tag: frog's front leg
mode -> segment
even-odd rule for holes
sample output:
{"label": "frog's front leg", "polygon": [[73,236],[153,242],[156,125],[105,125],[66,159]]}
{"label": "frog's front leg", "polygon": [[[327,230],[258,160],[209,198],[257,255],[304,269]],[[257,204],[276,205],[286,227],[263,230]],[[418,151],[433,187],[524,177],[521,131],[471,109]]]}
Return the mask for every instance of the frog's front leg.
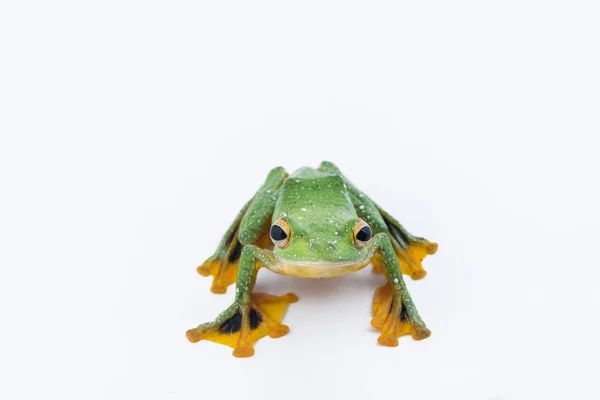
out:
{"label": "frog's front leg", "polygon": [[283,296],[276,296],[252,292],[258,270],[264,264],[268,266],[274,265],[272,253],[252,245],[243,247],[236,285],[236,293],[234,302],[212,322],[205,323],[187,331],[186,335],[189,341],[194,343],[203,340],[207,340],[223,344],[234,348],[233,355],[237,357],[248,357],[254,354],[253,344],[266,335],[274,338],[288,334],[289,328],[280,323],[289,304],[295,302],[299,299],[293,294],[289,293]]}
{"label": "frog's front leg", "polygon": [[288,175],[284,168],[278,167],[270,171],[264,183],[258,190],[251,200],[244,205],[222,238],[214,254],[196,269],[202,276],[213,276],[211,291],[217,294],[225,294],[228,286],[236,281],[237,274],[241,253],[244,245],[253,244],[261,248],[266,248],[272,244],[269,238],[268,231],[269,223],[279,194],[277,190]]}
{"label": "frog's front leg", "polygon": [[382,270],[388,282],[376,290],[373,301],[373,317],[371,321],[372,326],[382,332],[378,340],[380,344],[393,347],[398,345],[398,340],[400,336],[411,334],[415,340],[421,340],[429,337],[431,333],[421,318],[405,284],[396,253],[388,235],[382,233],[375,235],[371,243],[370,253],[372,257],[372,263]]}

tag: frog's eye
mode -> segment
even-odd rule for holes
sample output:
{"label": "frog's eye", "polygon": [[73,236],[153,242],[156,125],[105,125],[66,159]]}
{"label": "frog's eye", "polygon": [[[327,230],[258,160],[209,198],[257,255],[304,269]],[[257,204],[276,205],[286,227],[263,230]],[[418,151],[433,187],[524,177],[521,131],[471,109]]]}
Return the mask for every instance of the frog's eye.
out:
{"label": "frog's eye", "polygon": [[270,237],[274,244],[282,249],[288,245],[290,236],[291,235],[290,228],[288,224],[285,220],[281,219],[273,224],[270,229]]}
{"label": "frog's eye", "polygon": [[353,231],[354,235],[355,243],[357,247],[361,248],[367,245],[367,243],[371,240],[372,236],[372,231],[370,227],[367,223],[362,220],[360,220],[355,226]]}

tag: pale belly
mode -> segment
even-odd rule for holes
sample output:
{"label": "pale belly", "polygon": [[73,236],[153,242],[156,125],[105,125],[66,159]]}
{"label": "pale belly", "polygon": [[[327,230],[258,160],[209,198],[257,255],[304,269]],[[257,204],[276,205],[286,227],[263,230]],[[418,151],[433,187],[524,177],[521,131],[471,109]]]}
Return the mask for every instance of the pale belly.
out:
{"label": "pale belly", "polygon": [[370,260],[356,262],[342,263],[302,263],[296,262],[292,263],[280,260],[278,260],[276,273],[303,278],[326,278],[342,276],[359,270],[368,265]]}

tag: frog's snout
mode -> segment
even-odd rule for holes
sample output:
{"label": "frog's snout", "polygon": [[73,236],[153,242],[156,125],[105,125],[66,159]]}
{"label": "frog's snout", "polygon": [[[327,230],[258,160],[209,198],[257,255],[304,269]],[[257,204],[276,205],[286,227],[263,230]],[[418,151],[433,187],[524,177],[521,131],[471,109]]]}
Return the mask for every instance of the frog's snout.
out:
{"label": "frog's snout", "polygon": [[321,242],[315,241],[310,241],[308,247],[309,252],[319,253],[321,254],[324,252],[331,254],[339,252],[338,244],[334,241]]}
{"label": "frog's snout", "polygon": [[339,249],[337,243],[334,241],[328,241],[326,246],[327,252],[331,253],[335,253],[339,252]]}
{"label": "frog's snout", "polygon": [[308,248],[309,251],[312,252],[321,252],[322,248],[321,245],[313,241],[310,241]]}

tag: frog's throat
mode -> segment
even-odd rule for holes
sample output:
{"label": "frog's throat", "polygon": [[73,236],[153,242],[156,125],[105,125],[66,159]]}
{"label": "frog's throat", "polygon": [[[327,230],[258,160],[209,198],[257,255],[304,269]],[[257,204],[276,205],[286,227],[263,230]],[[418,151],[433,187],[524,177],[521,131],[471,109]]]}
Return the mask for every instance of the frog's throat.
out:
{"label": "frog's throat", "polygon": [[293,262],[277,259],[277,273],[303,278],[326,278],[342,276],[360,270],[369,264],[370,260],[362,260],[360,261],[335,263],[329,262]]}

